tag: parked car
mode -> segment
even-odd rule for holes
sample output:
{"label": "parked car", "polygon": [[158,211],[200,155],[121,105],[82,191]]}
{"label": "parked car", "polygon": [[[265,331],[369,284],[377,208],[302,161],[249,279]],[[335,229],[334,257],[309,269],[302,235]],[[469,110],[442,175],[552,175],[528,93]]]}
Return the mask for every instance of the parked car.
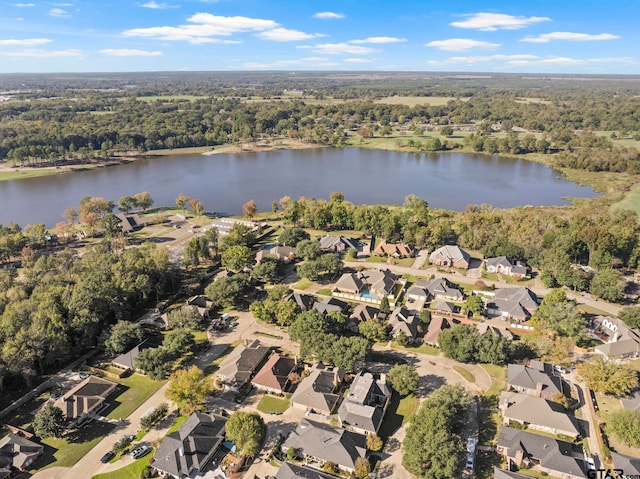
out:
{"label": "parked car", "polygon": [[564,368],[559,365],[554,365],[554,369],[558,372],[562,374],[566,374],[569,372],[568,370]]}
{"label": "parked car", "polygon": [[142,457],[149,453],[151,449],[150,446],[146,445],[139,445],[130,452],[131,457],[135,459],[141,458]]}
{"label": "parked car", "polygon": [[593,458],[591,457],[587,457],[586,460],[586,462],[588,470],[596,470],[595,462]]}
{"label": "parked car", "polygon": [[115,457],[115,453],[113,451],[109,451],[103,455],[100,460],[101,463],[107,463],[110,461]]}
{"label": "parked car", "polygon": [[467,452],[471,453],[475,452],[476,445],[477,443],[477,439],[472,437],[469,437],[467,440],[467,444],[466,446]]}

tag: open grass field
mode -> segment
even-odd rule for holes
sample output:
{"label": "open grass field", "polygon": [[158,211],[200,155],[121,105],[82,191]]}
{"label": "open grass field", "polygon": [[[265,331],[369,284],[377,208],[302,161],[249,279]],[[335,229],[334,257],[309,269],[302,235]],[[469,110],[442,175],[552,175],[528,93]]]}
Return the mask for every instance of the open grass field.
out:
{"label": "open grass field", "polygon": [[260,400],[256,406],[258,410],[266,414],[269,414],[273,412],[281,414],[288,409],[290,404],[288,399],[284,398],[280,398],[266,394],[260,399]]}
{"label": "open grass field", "polygon": [[182,95],[161,95],[157,96],[138,96],[135,100],[147,102],[160,101],[193,101],[201,99],[206,99],[211,97],[207,96]]}
{"label": "open grass field", "polygon": [[403,417],[402,424],[404,424],[410,420],[414,416],[418,409],[419,405],[419,400],[415,395],[412,394],[400,399],[396,412],[395,413]]}
{"label": "open grass field", "polygon": [[640,215],[640,183],[630,189],[625,195],[622,200],[612,206],[613,209],[630,210]]}
{"label": "open grass field", "polygon": [[0,171],[0,181],[14,180],[19,179],[23,179],[35,177],[44,176],[55,174],[65,173],[69,171],[68,169],[60,169],[60,170],[49,168],[29,168],[31,169],[10,170],[6,170]]}
{"label": "open grass field", "polygon": [[375,103],[381,104],[404,105],[412,107],[418,105],[425,105],[438,106],[445,105],[452,100],[459,100],[466,101],[466,98],[458,98],[446,96],[441,97],[435,96],[431,97],[411,96],[393,96],[391,97],[386,97],[375,101]]}
{"label": "open grass field", "polygon": [[127,417],[141,405],[163,385],[167,381],[156,381],[152,380],[146,376],[138,374],[134,374],[126,378],[120,379],[111,379],[123,385],[126,389],[123,393],[111,402],[115,407],[109,413],[107,417],[111,419],[118,419]]}
{"label": "open grass field", "polygon": [[148,466],[150,461],[153,456],[153,451],[145,456],[120,469],[107,473],[95,475],[92,479],[139,479],[143,470]]}

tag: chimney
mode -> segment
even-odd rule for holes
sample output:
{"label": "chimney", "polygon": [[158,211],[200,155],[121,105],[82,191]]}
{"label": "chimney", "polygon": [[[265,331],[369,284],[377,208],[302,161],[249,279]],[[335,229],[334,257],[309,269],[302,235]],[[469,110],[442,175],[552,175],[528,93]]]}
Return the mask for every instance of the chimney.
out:
{"label": "chimney", "polygon": [[536,397],[541,397],[543,386],[544,385],[540,382],[539,381],[536,385],[535,394]]}
{"label": "chimney", "polygon": [[180,447],[178,451],[181,458],[182,457],[184,456],[184,450],[181,448]]}
{"label": "chimney", "polygon": [[519,466],[522,462],[524,458],[524,453],[522,450],[518,450],[515,455],[514,462]]}
{"label": "chimney", "polygon": [[380,378],[380,382],[385,383],[386,383],[386,373],[381,373],[379,374]]}

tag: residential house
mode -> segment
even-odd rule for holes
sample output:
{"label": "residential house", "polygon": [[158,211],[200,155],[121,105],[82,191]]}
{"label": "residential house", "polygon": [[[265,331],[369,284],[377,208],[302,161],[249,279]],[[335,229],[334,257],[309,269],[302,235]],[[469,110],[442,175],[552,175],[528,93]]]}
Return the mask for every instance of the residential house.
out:
{"label": "residential house", "polygon": [[534,429],[553,434],[566,436],[574,439],[580,434],[573,418],[567,414],[562,406],[556,403],[543,398],[515,392],[503,391],[500,396],[499,407],[503,417],[504,424],[508,425],[511,421],[519,423],[526,426],[530,429]]}
{"label": "residential house", "polygon": [[340,394],[336,394],[337,389],[344,379],[344,370],[336,367],[328,369],[320,363],[312,367],[309,375],[300,382],[290,399],[291,405],[296,408],[311,413],[328,416],[334,413],[341,398]]}
{"label": "residential house", "polygon": [[494,467],[493,475],[493,479],[529,479],[530,476],[525,476],[521,474],[501,469]]}
{"label": "residential house", "polygon": [[296,256],[295,248],[287,246],[283,246],[275,244],[269,244],[262,247],[256,254],[256,260],[259,264],[263,258],[268,257],[274,258],[286,264],[294,260]]}
{"label": "residential house", "polygon": [[428,281],[419,281],[415,283],[415,286],[423,287],[428,292],[430,297],[436,300],[451,301],[462,301],[464,298],[464,293],[459,289],[457,285],[444,278],[435,278]]}
{"label": "residential house", "polygon": [[348,249],[352,249],[358,252],[361,248],[361,245],[358,240],[341,236],[328,236],[328,235],[319,239],[320,249],[325,252],[342,253],[346,252]]}
{"label": "residential house", "polygon": [[392,393],[386,383],[386,379],[383,374],[377,380],[370,372],[362,372],[354,378],[347,395],[340,406],[338,413],[341,425],[363,434],[377,433],[380,427]]}
{"label": "residential house", "polygon": [[640,392],[637,391],[628,398],[620,398],[621,404],[624,409],[634,410],[640,413]]}
{"label": "residential house", "polygon": [[429,293],[425,287],[426,281],[418,281],[407,289],[406,294],[407,298],[411,300],[420,301],[426,302],[429,297]]}
{"label": "residential house", "polygon": [[377,304],[385,297],[391,302],[395,300],[394,293],[396,283],[400,282],[400,277],[387,269],[383,270],[377,270],[373,269],[354,273],[344,273],[336,283],[332,295],[340,297]]}
{"label": "residential house", "polygon": [[7,477],[11,477],[12,470],[16,470],[22,472],[28,471],[31,467],[44,452],[44,446],[28,439],[20,435],[10,433],[0,439],[0,478],[4,473]]}
{"label": "residential house", "polygon": [[181,479],[187,477],[192,477],[197,473],[202,471],[210,465],[214,456],[222,448],[225,437],[225,427],[227,418],[221,416],[199,412],[193,412],[177,431],[167,434],[159,446],[151,463],[152,468],[165,476]]}
{"label": "residential house", "polygon": [[146,339],[128,351],[118,356],[110,362],[116,367],[123,369],[132,371],[136,370],[135,363],[134,364],[135,359],[141,351],[145,349],[154,348],[158,347],[157,343],[149,339]]}
{"label": "residential house", "polygon": [[361,322],[369,320],[378,318],[381,314],[379,309],[373,306],[366,304],[360,304],[356,305],[345,326],[347,329],[353,332],[358,333],[358,327]]}
{"label": "residential house", "polygon": [[427,331],[424,337],[424,343],[434,346],[439,347],[439,343],[438,340],[439,336],[442,331],[451,327],[459,321],[441,316],[432,316],[430,323],[429,323]]}
{"label": "residential house", "polygon": [[216,374],[216,379],[220,381],[224,388],[236,392],[251,380],[253,376],[270,352],[270,348],[261,345],[259,341],[257,339],[248,345],[242,344],[238,345],[222,362],[219,369]]}
{"label": "residential house", "polygon": [[216,228],[218,231],[218,236],[221,237],[227,236],[236,225],[240,225],[248,228],[248,231],[253,232],[257,232],[261,229],[267,225],[265,224],[261,224],[256,222],[236,219],[226,218],[218,218],[209,225],[204,228],[205,231],[212,228]]}
{"label": "residential house", "polygon": [[615,468],[622,469],[626,477],[640,476],[640,458],[631,457],[620,454],[613,451],[610,451],[613,462]]}
{"label": "residential house", "polygon": [[430,254],[429,259],[430,263],[434,265],[464,269],[468,269],[470,264],[470,257],[468,253],[456,245],[446,245],[435,250]]}
{"label": "residential house", "polygon": [[563,392],[562,379],[556,375],[551,364],[538,361],[531,361],[529,366],[514,364],[509,364],[507,371],[507,382],[508,386],[519,392],[533,396],[540,397],[547,399],[552,400],[555,395]]}
{"label": "residential house", "polygon": [[504,319],[512,319],[520,321],[526,321],[533,315],[538,308],[539,301],[537,295],[527,287],[517,287],[515,288],[503,288],[496,290],[492,299],[488,301],[486,306],[488,315],[500,316]]}
{"label": "residential house", "polygon": [[277,353],[273,353],[269,358],[265,364],[256,375],[252,381],[253,385],[260,390],[275,393],[282,393],[286,392],[290,382],[289,376],[296,369],[296,359],[281,355]]}
{"label": "residential house", "polygon": [[593,326],[594,334],[605,342],[595,347],[595,351],[609,359],[636,358],[640,353],[640,332],[630,327],[620,319],[606,316],[598,315],[593,320]]}
{"label": "residential house", "polygon": [[284,297],[284,301],[293,301],[297,304],[301,311],[307,311],[312,309],[315,299],[313,296],[295,292],[293,292]]}
{"label": "residential house", "polygon": [[575,457],[573,453],[573,447],[571,443],[509,427],[501,426],[496,449],[498,453],[506,458],[509,470],[514,466],[523,467],[533,467],[554,477],[565,479],[586,479],[586,466],[584,461]]}
{"label": "residential house", "polygon": [[214,309],[214,303],[207,296],[203,295],[196,295],[187,299],[184,307],[189,307],[196,308],[197,312],[201,318],[202,321],[206,321],[210,319],[210,316]]}
{"label": "residential house", "polygon": [[444,301],[434,301],[430,307],[434,312],[438,313],[451,315],[460,313],[460,308],[452,303]]}
{"label": "residential house", "polygon": [[325,473],[319,470],[293,464],[287,462],[283,462],[274,479],[335,479],[336,476]]}
{"label": "residential house", "polygon": [[117,384],[102,378],[93,376],[89,376],[74,387],[54,402],[54,406],[60,408],[63,412],[65,419],[74,425],[80,425],[88,416],[96,413],[106,405],[105,401],[116,388]]}
{"label": "residential house", "polygon": [[127,234],[138,230],[144,226],[145,222],[141,220],[138,214],[114,214],[120,222],[120,229],[122,233]]}
{"label": "residential house", "polygon": [[408,310],[404,308],[399,307],[394,309],[389,318],[388,325],[391,330],[391,336],[396,339],[402,331],[410,341],[414,341],[418,335],[421,322],[417,312]]}
{"label": "residential house", "polygon": [[282,451],[286,451],[290,448],[294,448],[308,463],[320,466],[326,462],[332,462],[344,471],[351,472],[355,471],[355,463],[357,458],[367,458],[366,436],[346,429],[335,428],[328,425],[302,418],[295,430],[287,438],[282,445]]}
{"label": "residential house", "polygon": [[388,256],[398,258],[408,257],[413,256],[414,250],[413,248],[405,244],[401,244],[389,243],[382,239],[376,246],[373,252],[374,254],[384,256]]}
{"label": "residential house", "polygon": [[492,273],[504,274],[518,279],[528,277],[528,269],[526,264],[521,261],[512,259],[505,256],[499,256],[485,259],[486,271]]}
{"label": "residential house", "polygon": [[333,311],[341,313],[345,313],[349,308],[349,304],[344,301],[334,298],[325,297],[322,301],[315,301],[311,309],[318,311],[323,314],[326,314]]}
{"label": "residential house", "polygon": [[492,334],[496,336],[502,337],[509,340],[513,340],[513,334],[507,329],[497,327],[488,323],[480,322],[475,323],[475,324],[478,331],[481,336],[487,333]]}

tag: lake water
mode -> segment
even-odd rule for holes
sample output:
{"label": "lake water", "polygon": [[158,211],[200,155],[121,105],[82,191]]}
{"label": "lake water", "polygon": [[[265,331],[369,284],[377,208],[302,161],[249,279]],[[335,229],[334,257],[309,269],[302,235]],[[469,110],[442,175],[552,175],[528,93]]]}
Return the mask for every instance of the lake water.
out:
{"label": "lake water", "polygon": [[42,222],[51,227],[62,220],[62,213],[68,206],[76,206],[84,196],[100,196],[116,201],[119,197],[149,190],[156,205],[171,206],[180,192],[200,200],[207,211],[239,214],[243,203],[251,199],[255,200],[260,211],[271,210],[271,202],[286,195],[296,199],[301,196],[327,198],[332,191],[343,191],[347,200],[360,204],[401,204],[407,194],[414,194],[426,200],[431,207],[462,210],[468,205],[485,203],[502,208],[526,205],[559,205],[567,203],[562,197],[592,197],[597,194],[590,188],[576,185],[544,165],[524,160],[463,153],[438,153],[418,154],[347,148],[341,149],[320,148],[305,150],[290,150],[205,156],[199,155],[181,155],[143,159],[124,165],[72,173],[0,182],[0,224],[7,224],[11,221],[24,225]]}

